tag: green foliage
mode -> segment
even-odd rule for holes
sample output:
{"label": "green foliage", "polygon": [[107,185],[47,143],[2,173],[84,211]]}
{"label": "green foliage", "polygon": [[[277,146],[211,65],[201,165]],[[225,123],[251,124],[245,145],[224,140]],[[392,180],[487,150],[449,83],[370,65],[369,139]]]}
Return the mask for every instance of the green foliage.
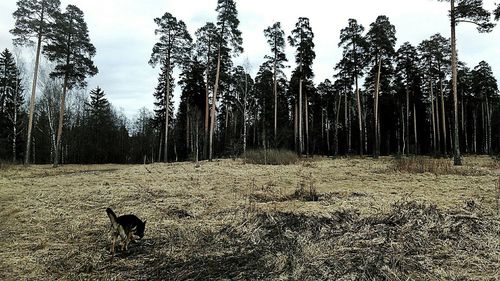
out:
{"label": "green foliage", "polygon": [[277,22],[270,26],[264,30],[264,34],[271,49],[272,54],[271,56],[267,55],[265,57],[270,65],[276,64],[276,72],[282,75],[285,74],[280,70],[284,68],[284,64],[287,60],[286,55],[284,51],[285,47],[285,32],[282,30],[280,22]]}
{"label": "green foliage", "polygon": [[60,13],[60,0],[19,0],[17,3],[17,9],[13,14],[15,21],[14,28],[10,31],[15,37],[13,41],[14,45],[20,45],[22,46],[35,44],[32,40],[34,37],[39,39],[51,32],[52,24],[56,15]]}
{"label": "green foliage", "polygon": [[217,25],[219,36],[219,46],[227,48],[230,45],[234,54],[237,55],[243,52],[243,40],[241,32],[238,28],[240,22],[238,18],[238,12],[236,8],[236,4],[234,0],[218,0],[216,11],[218,12],[217,21]]}
{"label": "green foliage", "polygon": [[53,31],[48,36],[49,43],[44,47],[43,52],[48,59],[56,63],[55,67],[50,76],[54,78],[64,78],[68,89],[75,87],[85,87],[87,83],[85,80],[87,76],[93,76],[97,74],[98,70],[92,60],[96,53],[96,49],[90,41],[87,25],[85,21],[83,12],[77,7],[73,5],[68,5],[65,12],[57,16],[55,22],[52,26]]}
{"label": "green foliage", "polygon": [[16,64],[13,54],[6,48],[0,55],[0,159],[8,159],[15,162],[21,150],[18,148],[23,140],[20,136],[23,126],[22,118],[24,114],[23,110],[24,100],[22,81],[20,72]]}
{"label": "green foliage", "polygon": [[344,71],[354,78],[363,74],[363,70],[366,66],[368,58],[367,53],[368,49],[368,45],[363,33],[365,29],[362,25],[358,24],[355,19],[349,19],[348,26],[340,31],[340,41],[338,45],[339,47],[343,47],[343,58],[335,68],[340,71]]}
{"label": "green foliage", "polygon": [[497,6],[495,10],[493,11],[494,17],[496,21],[500,20],[500,4],[497,4]]}
{"label": "green foliage", "polygon": [[481,61],[471,72],[472,76],[472,90],[476,95],[477,98],[484,98],[486,97],[491,98],[498,95],[498,88],[497,81],[493,73],[491,66],[485,61]]}
{"label": "green foliage", "polygon": [[292,151],[279,149],[257,149],[253,150],[248,150],[245,155],[242,155],[247,163],[255,164],[274,165],[288,165],[296,163],[298,161],[298,157],[296,153]]}
{"label": "green foliage", "polygon": [[491,32],[495,24],[490,22],[491,13],[483,8],[483,0],[458,0],[455,7],[455,11],[454,15],[457,23],[462,22],[467,22],[472,23],[476,25],[479,32]]}
{"label": "green foliage", "polygon": [[154,21],[158,26],[155,30],[155,35],[160,35],[159,41],[153,46],[151,57],[149,62],[152,66],[156,66],[159,63],[173,69],[177,64],[183,64],[189,57],[192,40],[185,24],[182,20],[178,20],[171,14],[167,12],[160,18],[155,18]]}
{"label": "green foliage", "polygon": [[395,55],[396,33],[395,26],[390,23],[388,16],[382,15],[377,17],[376,21],[370,24],[370,29],[366,35],[366,39],[368,46],[368,52],[369,60],[372,65],[367,75],[365,82],[365,87],[370,91],[375,92],[375,83],[377,75],[378,65],[379,60],[382,60],[381,71],[380,90],[383,95],[391,92],[391,77],[394,71],[392,61]]}
{"label": "green foliage", "polygon": [[290,45],[297,48],[296,53],[296,62],[299,66],[297,68],[300,74],[300,77],[307,79],[314,77],[313,68],[312,70],[313,61],[316,56],[314,49],[314,34],[308,18],[300,17],[297,22],[288,39]]}

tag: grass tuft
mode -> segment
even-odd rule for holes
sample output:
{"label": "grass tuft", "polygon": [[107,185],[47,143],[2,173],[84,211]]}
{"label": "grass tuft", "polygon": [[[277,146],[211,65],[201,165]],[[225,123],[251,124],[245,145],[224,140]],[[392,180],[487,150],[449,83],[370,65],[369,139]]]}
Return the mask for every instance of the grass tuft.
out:
{"label": "grass tuft", "polygon": [[474,176],[479,176],[487,174],[485,171],[469,166],[454,166],[450,159],[437,159],[426,157],[409,157],[407,158],[403,158],[395,159],[394,165],[393,169],[398,172],[417,173],[431,173],[437,175],[451,175]]}
{"label": "grass tuft", "polygon": [[294,164],[298,161],[298,157],[293,151],[278,149],[266,149],[268,150],[261,149],[256,150],[249,150],[245,153],[244,158],[247,163],[255,164],[272,165],[287,165]]}

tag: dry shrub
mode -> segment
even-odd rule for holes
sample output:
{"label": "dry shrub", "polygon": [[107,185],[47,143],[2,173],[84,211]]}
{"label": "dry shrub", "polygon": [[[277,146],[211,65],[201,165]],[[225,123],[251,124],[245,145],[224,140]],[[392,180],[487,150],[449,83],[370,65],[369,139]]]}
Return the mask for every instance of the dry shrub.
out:
{"label": "dry shrub", "polygon": [[487,174],[485,171],[477,169],[473,167],[467,166],[454,166],[450,159],[437,159],[425,157],[410,157],[406,158],[395,159],[393,170],[398,172],[417,173],[431,173],[437,175],[452,175],[475,176],[479,176]]}
{"label": "dry shrub", "polygon": [[245,162],[253,164],[276,165],[288,165],[296,163],[299,160],[295,152],[289,150],[277,149],[259,149],[257,150],[248,150],[244,156]]}
{"label": "dry shrub", "polygon": [[0,160],[0,171],[5,170],[7,170],[11,168],[14,164],[11,162],[9,162],[4,160]]}
{"label": "dry shrub", "polygon": [[302,172],[299,172],[299,181],[295,190],[293,194],[286,199],[290,200],[293,199],[303,201],[319,201],[319,195],[316,188],[312,174],[312,173],[307,174],[309,175],[303,175]]}

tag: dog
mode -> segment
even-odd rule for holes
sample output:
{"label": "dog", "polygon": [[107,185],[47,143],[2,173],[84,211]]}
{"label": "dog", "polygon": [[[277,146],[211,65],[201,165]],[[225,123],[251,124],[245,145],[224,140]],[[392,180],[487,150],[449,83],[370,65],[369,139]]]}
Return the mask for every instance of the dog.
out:
{"label": "dog", "polygon": [[124,215],[117,217],[111,208],[107,208],[106,212],[111,222],[112,232],[112,238],[111,253],[113,258],[115,251],[115,243],[117,238],[120,237],[122,244],[121,251],[127,251],[129,242],[135,240],[135,236],[139,237],[139,239],[142,239],[144,235],[146,220],[144,222],[136,216],[132,214]]}

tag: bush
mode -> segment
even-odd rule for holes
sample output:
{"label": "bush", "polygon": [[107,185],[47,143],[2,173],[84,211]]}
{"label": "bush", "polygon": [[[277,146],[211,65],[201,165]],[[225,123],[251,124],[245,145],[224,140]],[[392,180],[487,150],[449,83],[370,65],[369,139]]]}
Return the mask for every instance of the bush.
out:
{"label": "bush", "polygon": [[432,173],[436,175],[456,175],[473,176],[477,176],[486,174],[485,171],[479,170],[472,167],[464,166],[455,167],[450,159],[436,159],[425,157],[409,157],[405,158],[395,159],[394,170],[398,172],[419,173]]}
{"label": "bush", "polygon": [[256,164],[273,165],[287,165],[296,163],[298,161],[298,157],[293,151],[278,149],[266,149],[268,150],[261,149],[256,150],[249,150],[244,154],[244,158],[246,163]]}

